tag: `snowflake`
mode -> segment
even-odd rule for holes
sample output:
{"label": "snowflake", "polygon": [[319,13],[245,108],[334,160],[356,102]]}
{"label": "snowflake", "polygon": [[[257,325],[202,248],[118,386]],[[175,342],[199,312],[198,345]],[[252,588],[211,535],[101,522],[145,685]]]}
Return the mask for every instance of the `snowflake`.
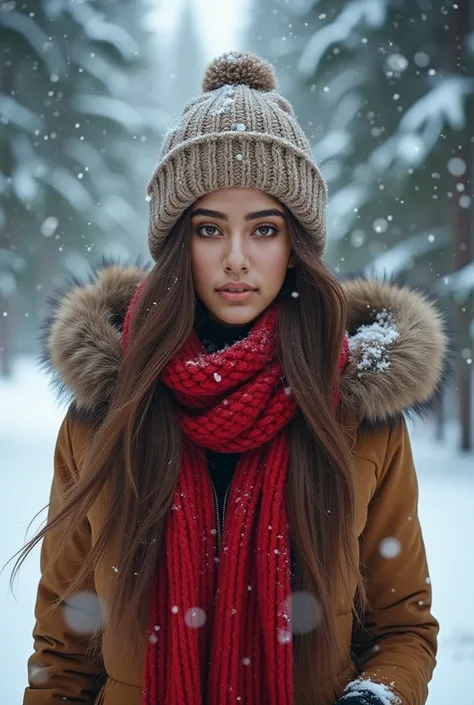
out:
{"label": "snowflake", "polygon": [[280,644],[287,644],[291,643],[292,639],[292,635],[290,630],[284,629],[280,629],[278,633],[278,640]]}

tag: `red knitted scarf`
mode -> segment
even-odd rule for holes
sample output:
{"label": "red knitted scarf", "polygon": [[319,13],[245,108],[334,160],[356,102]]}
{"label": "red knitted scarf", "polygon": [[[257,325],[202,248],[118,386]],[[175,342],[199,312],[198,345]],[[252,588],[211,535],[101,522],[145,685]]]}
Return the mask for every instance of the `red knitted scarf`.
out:
{"label": "red knitted scarf", "polygon": [[[163,381],[173,392],[179,408],[178,421],[182,432],[191,443],[186,443],[173,504],[166,520],[165,541],[152,598],[148,648],[144,676],[143,705],[245,705],[292,705],[293,697],[292,642],[288,599],[291,593],[290,546],[285,490],[290,447],[285,428],[298,409],[289,389],[284,384],[281,366],[276,356],[275,329],[279,305],[274,303],[265,311],[245,339],[215,353],[208,353],[194,331],[163,373]],[[219,452],[242,452],[228,494],[221,542],[216,513],[216,504],[205,455],[205,448]],[[124,329],[124,347],[128,339],[131,315],[139,295],[139,290],[129,308]],[[339,367],[341,372],[347,358],[347,343],[345,339]],[[339,400],[335,391],[334,404]]]}

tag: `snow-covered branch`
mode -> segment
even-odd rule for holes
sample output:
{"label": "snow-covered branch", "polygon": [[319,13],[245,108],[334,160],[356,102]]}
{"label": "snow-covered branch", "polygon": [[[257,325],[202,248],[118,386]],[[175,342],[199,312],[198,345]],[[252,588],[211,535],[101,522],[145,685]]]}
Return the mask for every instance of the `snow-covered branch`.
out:
{"label": "snow-covered branch", "polygon": [[429,134],[437,132],[429,127],[433,121],[438,126],[447,123],[455,130],[464,129],[465,123],[464,101],[467,95],[474,92],[474,78],[459,76],[447,76],[430,91],[413,104],[401,119],[399,128],[401,132],[413,132],[420,131],[424,137],[426,130]]}
{"label": "snow-covered branch", "polygon": [[327,209],[327,219],[329,236],[331,240],[338,240],[344,237],[347,233],[358,210],[371,196],[371,188],[367,185],[353,182],[349,184],[330,197]]}
{"label": "snow-covered branch", "polygon": [[359,25],[365,25],[372,29],[377,29],[383,26],[386,17],[388,0],[350,0],[333,22],[329,23],[314,33],[303,51],[298,64],[298,70],[305,79],[311,76],[317,71],[321,59],[332,45],[345,42]]}
{"label": "snow-covered branch", "polygon": [[130,34],[123,28],[115,24],[105,21],[102,15],[86,3],[76,3],[72,2],[67,6],[74,18],[83,28],[86,35],[90,40],[107,43],[114,47],[124,61],[130,62],[136,59],[140,51],[140,47]]}
{"label": "snow-covered branch", "polygon": [[73,108],[79,112],[85,114],[99,116],[119,124],[125,129],[133,134],[144,129],[152,129],[158,131],[163,131],[169,124],[170,116],[164,111],[154,108],[150,108],[146,106],[133,107],[124,101],[107,96],[102,96],[86,94],[82,94],[74,97],[72,104]]}
{"label": "snow-covered branch", "polygon": [[4,124],[12,123],[21,128],[29,132],[33,132],[38,129],[41,130],[44,125],[44,119],[18,102],[13,98],[0,92],[0,110],[1,122]]}
{"label": "snow-covered branch", "polygon": [[59,193],[61,197],[71,205],[76,211],[83,212],[90,212],[94,207],[94,203],[93,199],[83,184],[78,181],[77,177],[70,172],[66,168],[52,166],[45,175],[43,180]]}
{"label": "snow-covered branch", "polygon": [[466,77],[457,77],[451,76],[444,79],[434,88],[416,101],[401,119],[396,133],[373,151],[369,158],[369,163],[379,174],[391,168],[394,164],[406,171],[406,165],[416,166],[424,162],[436,145],[444,129],[448,126],[455,130],[462,130],[466,125],[466,117],[464,107],[467,96],[474,93],[474,79]]}
{"label": "snow-covered branch", "polygon": [[439,293],[450,293],[460,300],[465,300],[474,290],[474,262],[471,262],[462,269],[441,279],[437,284],[435,288]]}
{"label": "snow-covered branch", "polygon": [[369,263],[365,269],[367,274],[388,272],[392,274],[396,274],[412,267],[415,259],[429,252],[434,251],[447,244],[449,239],[447,226],[439,226],[428,231],[422,232],[400,242],[394,246],[388,251],[381,254]]}
{"label": "snow-covered branch", "polygon": [[11,10],[0,12],[0,27],[17,33],[23,36],[28,43],[36,53],[44,62],[49,72],[55,72],[59,74],[64,74],[66,70],[66,63],[61,53],[55,44],[49,40],[48,36],[31,17]]}

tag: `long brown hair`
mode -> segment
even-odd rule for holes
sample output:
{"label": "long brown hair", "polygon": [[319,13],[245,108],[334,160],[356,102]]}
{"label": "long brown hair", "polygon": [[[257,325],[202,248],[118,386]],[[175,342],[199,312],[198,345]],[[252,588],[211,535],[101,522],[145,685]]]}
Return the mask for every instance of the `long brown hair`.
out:
{"label": "long brown hair", "polygon": [[[71,486],[60,508],[23,548],[13,570],[12,581],[27,555],[47,533],[54,530],[59,538],[50,565],[58,559],[67,537],[105,493],[104,520],[93,547],[69,586],[67,596],[90,580],[112,541],[116,545],[120,579],[112,580],[107,598],[108,621],[104,628],[112,633],[117,644],[140,653],[146,647],[150,591],[163,542],[165,516],[170,508],[180,466],[183,440],[176,422],[174,401],[161,381],[161,372],[185,342],[195,323],[196,299],[192,282],[189,240],[191,224],[189,207],[163,242],[157,262],[147,279],[132,322],[129,344],[120,369],[117,384],[107,412],[100,425],[94,429],[80,478]],[[339,356],[346,324],[346,300],[338,280],[323,263],[311,237],[289,211],[285,210],[296,266],[289,270],[279,296],[278,350],[284,373],[299,408],[291,427],[291,451],[288,484],[288,507],[291,539],[297,562],[297,587],[316,596],[321,612],[319,626],[308,634],[294,636],[295,703],[314,703],[321,678],[340,669],[344,658],[343,645],[339,643],[336,626],[335,588],[343,575],[350,578],[346,590],[357,588],[359,609],[365,600],[354,530],[354,466],[347,435],[332,407],[332,393],[337,380]],[[100,649],[101,633],[99,629],[90,641],[93,654]]]}

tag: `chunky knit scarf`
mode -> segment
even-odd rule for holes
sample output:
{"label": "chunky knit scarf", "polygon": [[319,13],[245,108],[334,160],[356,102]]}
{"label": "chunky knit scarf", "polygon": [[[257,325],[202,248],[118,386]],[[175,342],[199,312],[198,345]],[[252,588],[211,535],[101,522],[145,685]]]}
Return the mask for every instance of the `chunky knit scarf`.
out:
{"label": "chunky knit scarf", "polygon": [[[285,492],[289,452],[286,426],[296,412],[296,403],[285,384],[276,352],[275,329],[279,305],[274,303],[263,313],[246,338],[218,352],[208,353],[194,331],[163,373],[163,382],[173,391],[178,407],[178,423],[187,441],[172,506],[166,521],[165,541],[152,598],[148,647],[144,678],[143,705],[239,705],[292,705],[293,697],[292,645],[289,600],[291,589],[290,544]],[[205,449],[242,453],[227,497],[224,525],[217,521],[215,497],[207,468]],[[131,316],[139,291],[128,311],[124,332],[124,346],[128,338]],[[347,343],[345,339],[340,362],[340,372],[347,359]],[[335,391],[334,405],[339,399]]]}

